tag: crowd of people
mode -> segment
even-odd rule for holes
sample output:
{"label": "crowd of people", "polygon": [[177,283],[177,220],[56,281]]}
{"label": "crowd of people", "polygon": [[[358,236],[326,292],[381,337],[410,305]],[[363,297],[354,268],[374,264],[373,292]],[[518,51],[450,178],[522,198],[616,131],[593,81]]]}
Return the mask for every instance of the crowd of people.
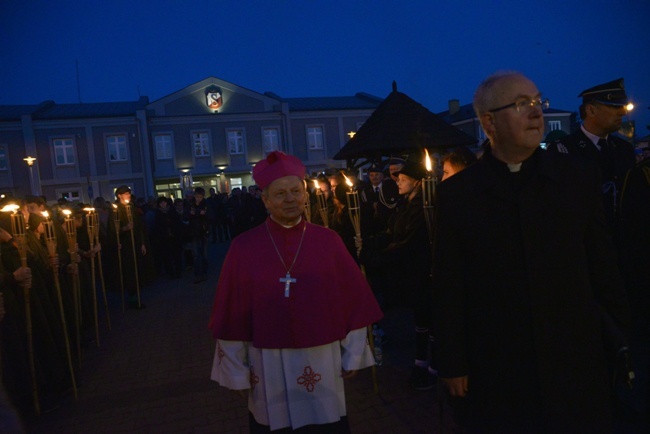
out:
{"label": "crowd of people", "polygon": [[[180,200],[163,197],[146,201],[133,195],[129,186],[117,187],[113,201],[98,196],[92,203],[76,203],[62,199],[50,204],[44,196],[3,197],[0,204],[0,246],[0,289],[3,318],[0,335],[3,394],[7,394],[7,402],[21,414],[37,414],[58,407],[62,399],[76,393],[76,375],[83,362],[83,352],[99,343],[99,330],[110,329],[110,314],[105,291],[122,292],[122,309],[138,310],[146,307],[141,290],[160,276],[178,280],[191,268],[195,283],[206,281],[208,269],[207,243],[225,242],[263,221],[267,215],[256,186],[234,189],[230,195],[218,194],[211,188],[207,197],[203,188],[197,187]],[[18,216],[24,229],[16,233]]]}
{"label": "crowd of people", "polygon": [[[371,163],[363,179],[339,170],[308,179],[300,159],[275,151],[253,168],[254,186],[235,188],[228,194],[196,187],[183,198],[136,199],[127,185],[116,189],[114,202],[97,197],[92,204],[73,204],[63,200],[50,207],[45,197],[4,198],[18,206],[0,214],[0,306],[3,386],[12,404],[24,413],[47,409],[76,388],[75,377],[85,349],[99,339],[97,327],[111,324],[107,306],[102,307],[102,290],[122,291],[124,309],[145,309],[141,289],[160,276],[178,280],[191,267],[195,284],[205,281],[210,267],[207,244],[231,242],[218,284],[210,327],[217,343],[211,378],[227,388],[248,393],[251,433],[316,428],[329,432],[348,432],[343,381],[359,369],[381,364],[390,339],[401,339],[383,326],[381,313],[400,305],[412,310],[414,335],[413,364],[409,385],[416,390],[430,390],[440,381],[446,386],[456,429],[461,432],[609,432],[622,402],[630,397],[634,363],[647,405],[650,217],[650,161],[613,133],[619,130],[628,99],[621,79],[582,91],[581,129],[542,148],[544,99],[534,83],[518,72],[501,72],[487,78],[476,91],[473,105],[487,138],[478,155],[464,147],[445,150],[434,173],[425,170],[424,155],[419,150]],[[16,234],[14,212],[24,217],[25,234]],[[427,203],[425,180],[435,189],[435,203]],[[102,269],[120,270],[101,275]]]}

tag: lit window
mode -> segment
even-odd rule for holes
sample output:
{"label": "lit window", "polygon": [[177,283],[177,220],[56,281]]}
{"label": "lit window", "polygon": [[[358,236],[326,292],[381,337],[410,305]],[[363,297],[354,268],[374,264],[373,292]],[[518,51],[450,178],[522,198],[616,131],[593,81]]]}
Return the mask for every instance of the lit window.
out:
{"label": "lit window", "polygon": [[59,192],[60,198],[66,199],[67,201],[72,202],[79,202],[81,199],[81,195],[79,190],[74,190],[72,191],[63,191]]}
{"label": "lit window", "polygon": [[320,126],[311,126],[307,128],[307,134],[308,148],[311,150],[319,150],[323,149],[323,128]]}
{"label": "lit window", "polygon": [[171,134],[159,134],[154,136],[155,147],[156,151],[156,155],[158,160],[172,159],[172,138]]}
{"label": "lit window", "polygon": [[561,130],[561,121],[555,120],[553,121],[548,121],[549,132],[550,131]]}
{"label": "lit window", "polygon": [[6,145],[0,145],[0,171],[6,171],[8,166],[7,165],[7,149]]}
{"label": "lit window", "polygon": [[72,138],[63,138],[61,139],[53,139],[53,144],[55,156],[55,160],[57,165],[70,165],[75,164],[74,147],[74,142]]}
{"label": "lit window", "polygon": [[106,140],[107,142],[109,160],[112,162],[115,161],[127,161],[127,154],[126,135],[116,135],[114,136],[107,136]]}
{"label": "lit window", "polygon": [[277,128],[264,128],[263,131],[263,148],[265,155],[279,149],[279,132]]}
{"label": "lit window", "polygon": [[195,157],[204,157],[210,155],[209,136],[207,132],[199,132],[197,133],[193,133],[193,137],[194,153]]}
{"label": "lit window", "polygon": [[243,141],[243,130],[230,130],[227,134],[229,153],[234,155],[239,154],[243,154],[244,150],[243,151],[244,146]]}

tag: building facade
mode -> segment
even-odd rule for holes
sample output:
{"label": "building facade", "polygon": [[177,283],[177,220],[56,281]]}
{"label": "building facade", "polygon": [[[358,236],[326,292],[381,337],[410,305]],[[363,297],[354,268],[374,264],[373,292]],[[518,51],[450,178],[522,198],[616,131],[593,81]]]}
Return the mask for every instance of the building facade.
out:
{"label": "building facade", "polygon": [[[448,110],[437,114],[447,122],[462,130],[477,139],[477,145],[479,146],[485,141],[486,137],[471,103],[460,105],[459,100],[455,99],[448,102]],[[577,128],[576,118],[578,113],[551,108],[543,109],[545,130],[545,141],[541,146],[545,146],[546,142],[560,137],[565,134],[569,134]]]}
{"label": "building facade", "polygon": [[113,200],[115,187],[124,184],[130,186],[137,197],[181,197],[188,189],[198,186],[228,192],[233,188],[252,184],[252,167],[272,150],[281,150],[301,158],[310,172],[314,173],[330,168],[341,168],[343,163],[332,158],[349,138],[348,133],[357,131],[383,99],[363,93],[344,97],[283,98],[270,92],[261,94],[212,76],[153,102],[144,96],[137,101],[108,103],[64,104],[47,101],[38,105],[0,106],[0,194],[8,194],[20,197],[29,194],[45,195],[49,202],[64,197],[70,200],[88,202],[99,196]]}

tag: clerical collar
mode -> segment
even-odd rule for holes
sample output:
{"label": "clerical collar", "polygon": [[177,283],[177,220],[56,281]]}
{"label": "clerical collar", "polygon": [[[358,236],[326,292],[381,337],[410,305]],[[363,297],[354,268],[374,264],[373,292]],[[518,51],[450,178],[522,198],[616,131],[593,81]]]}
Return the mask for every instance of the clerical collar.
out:
{"label": "clerical collar", "polygon": [[521,170],[522,162],[518,163],[506,163],[508,168],[510,172],[518,172]]}
{"label": "clerical collar", "polygon": [[602,138],[588,131],[584,126],[585,125],[581,125],[581,129],[582,131],[596,147],[600,150],[600,146],[598,144],[599,140],[604,139],[606,140],[608,136],[602,137]]}
{"label": "clerical collar", "polygon": [[302,222],[302,216],[300,216],[298,220],[295,224],[291,225],[285,225],[280,223],[275,219],[274,219],[272,215],[270,217],[274,222],[283,227],[289,229],[293,227],[294,227]]}

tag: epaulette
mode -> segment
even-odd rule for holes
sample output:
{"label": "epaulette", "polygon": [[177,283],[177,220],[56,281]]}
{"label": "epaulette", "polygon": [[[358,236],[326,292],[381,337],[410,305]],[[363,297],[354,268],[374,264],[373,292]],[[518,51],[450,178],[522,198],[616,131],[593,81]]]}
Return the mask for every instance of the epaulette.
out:
{"label": "epaulette", "polygon": [[558,153],[568,154],[569,152],[568,148],[563,144],[564,143],[559,142],[557,143],[556,144],[556,148]]}

